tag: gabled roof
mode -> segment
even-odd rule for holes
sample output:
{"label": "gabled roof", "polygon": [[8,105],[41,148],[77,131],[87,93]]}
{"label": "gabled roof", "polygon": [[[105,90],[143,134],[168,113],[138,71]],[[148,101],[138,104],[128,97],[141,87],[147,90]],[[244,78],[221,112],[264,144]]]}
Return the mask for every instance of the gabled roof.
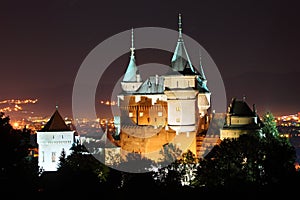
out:
{"label": "gabled roof", "polygon": [[150,76],[147,80],[143,82],[143,83],[137,91],[130,92],[126,92],[126,94],[163,94],[164,92],[164,78],[161,76],[155,77],[157,76]]}
{"label": "gabled roof", "polygon": [[58,131],[71,131],[71,130],[66,124],[64,120],[58,111],[58,109],[56,109],[54,113],[51,117],[47,123],[41,131],[45,132]]}

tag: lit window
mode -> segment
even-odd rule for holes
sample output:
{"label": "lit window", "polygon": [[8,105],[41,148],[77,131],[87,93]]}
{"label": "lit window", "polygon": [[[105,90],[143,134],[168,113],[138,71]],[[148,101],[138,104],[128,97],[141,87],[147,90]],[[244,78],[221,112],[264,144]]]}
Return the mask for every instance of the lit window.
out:
{"label": "lit window", "polygon": [[180,122],[180,118],[176,118],[176,122]]}
{"label": "lit window", "polygon": [[143,117],[143,112],[140,112],[139,115],[141,117]]}
{"label": "lit window", "polygon": [[52,158],[51,156],[52,162],[54,162],[56,161],[56,152],[52,152]]}
{"label": "lit window", "polygon": [[133,117],[133,113],[131,112],[129,112],[129,117]]}
{"label": "lit window", "polygon": [[163,114],[160,110],[158,113],[159,118],[160,116],[161,118]]}
{"label": "lit window", "polygon": [[176,107],[176,111],[180,111],[180,107],[178,107],[180,106]]}

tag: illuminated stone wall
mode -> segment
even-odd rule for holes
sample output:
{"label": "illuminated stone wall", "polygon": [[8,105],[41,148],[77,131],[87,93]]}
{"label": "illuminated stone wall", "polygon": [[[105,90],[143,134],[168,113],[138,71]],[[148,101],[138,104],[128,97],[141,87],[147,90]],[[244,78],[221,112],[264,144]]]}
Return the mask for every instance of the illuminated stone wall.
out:
{"label": "illuminated stone wall", "polygon": [[166,130],[165,128],[158,129],[152,128],[148,126],[144,127],[137,127],[139,126],[133,127],[126,126],[122,128],[120,135],[120,140],[119,144],[123,152],[123,154],[127,152],[128,153],[139,153],[146,157],[155,161],[158,161],[163,156],[159,153],[163,149],[163,145],[172,144],[183,152],[185,152],[188,150],[192,151],[197,156],[196,141],[196,132],[184,132],[176,134],[176,131],[170,129]]}

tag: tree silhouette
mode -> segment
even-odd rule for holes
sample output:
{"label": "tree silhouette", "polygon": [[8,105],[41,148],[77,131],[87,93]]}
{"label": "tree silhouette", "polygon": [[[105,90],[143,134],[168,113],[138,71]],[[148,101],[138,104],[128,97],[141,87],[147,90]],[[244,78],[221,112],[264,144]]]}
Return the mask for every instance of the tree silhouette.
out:
{"label": "tree silhouette", "polygon": [[279,133],[276,124],[275,118],[271,112],[269,111],[263,115],[262,120],[264,125],[262,129],[263,135],[264,133],[267,138],[271,137],[278,138],[279,138]]}
{"label": "tree silhouette", "polygon": [[288,181],[292,181],[296,177],[296,173],[294,164],[296,160],[296,151],[294,147],[293,147],[288,139],[284,137],[280,137],[276,126],[275,118],[271,112],[268,112],[263,115],[263,119],[264,127],[262,128],[262,132],[265,136],[263,139],[265,150],[264,168],[265,170],[265,183],[270,186],[276,186],[289,185]]}
{"label": "tree silhouette", "polygon": [[190,186],[191,181],[193,180],[195,176],[195,172],[197,168],[197,162],[198,162],[195,155],[189,150],[188,151],[184,153],[174,161],[168,165],[158,169],[154,174],[154,178],[159,186],[162,190],[163,191],[173,192],[177,192],[182,191]]}
{"label": "tree silhouette", "polygon": [[193,183],[194,187],[204,188],[210,190],[219,190],[226,191],[237,190],[247,192],[263,191],[268,189],[272,189],[289,185],[288,181],[292,180],[291,177],[296,177],[294,164],[295,158],[295,151],[294,149],[285,138],[280,138],[277,133],[271,113],[266,113],[263,119],[270,120],[263,126],[262,133],[256,132],[241,135],[239,138],[233,139],[223,139],[220,144],[215,146],[210,153],[200,160],[196,177]]}
{"label": "tree silhouette", "polygon": [[177,146],[172,143],[164,145],[162,149],[160,151],[161,156],[162,154],[162,158],[160,160],[159,164],[162,166],[166,166],[176,161],[182,154],[182,150],[177,147]]}
{"label": "tree silhouette", "polygon": [[35,191],[37,188],[38,170],[37,159],[29,156],[29,136],[30,130],[25,129],[21,130],[17,130],[12,127],[10,123],[10,118],[2,112],[0,114],[0,152],[2,152],[1,160],[0,165],[0,183],[1,185],[0,190],[5,192],[10,191],[20,190],[25,191]]}
{"label": "tree silhouette", "polygon": [[64,151],[62,151],[60,158],[59,166],[57,171],[58,175],[58,182],[54,183],[58,185],[52,189],[59,191],[68,191],[75,190],[73,189],[79,187],[82,189],[88,191],[96,192],[100,190],[100,188],[106,183],[109,172],[109,168],[102,163],[98,160],[91,154],[87,150],[83,145],[78,143],[71,147],[72,153],[66,157]]}
{"label": "tree silhouette", "polygon": [[127,153],[126,157],[120,160],[122,161],[117,165],[117,168],[121,170],[121,171],[133,173],[140,173],[149,172],[153,167],[157,165],[154,161],[143,156],[139,153]]}
{"label": "tree silhouette", "polygon": [[61,154],[59,158],[58,167],[56,168],[64,168],[65,167],[67,163],[66,156],[66,152],[63,148]]}

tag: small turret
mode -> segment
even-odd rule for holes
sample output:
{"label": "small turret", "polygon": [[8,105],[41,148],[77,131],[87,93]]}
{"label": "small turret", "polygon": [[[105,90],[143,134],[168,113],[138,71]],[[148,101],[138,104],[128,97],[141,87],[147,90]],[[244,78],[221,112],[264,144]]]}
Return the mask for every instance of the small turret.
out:
{"label": "small turret", "polygon": [[142,80],[135,62],[134,49],[135,51],[134,45],[133,34],[133,30],[132,28],[131,35],[131,49],[130,47],[131,53],[130,60],[126,71],[122,82],[121,83],[122,89],[126,92],[133,92],[139,89],[139,88],[142,84]]}

